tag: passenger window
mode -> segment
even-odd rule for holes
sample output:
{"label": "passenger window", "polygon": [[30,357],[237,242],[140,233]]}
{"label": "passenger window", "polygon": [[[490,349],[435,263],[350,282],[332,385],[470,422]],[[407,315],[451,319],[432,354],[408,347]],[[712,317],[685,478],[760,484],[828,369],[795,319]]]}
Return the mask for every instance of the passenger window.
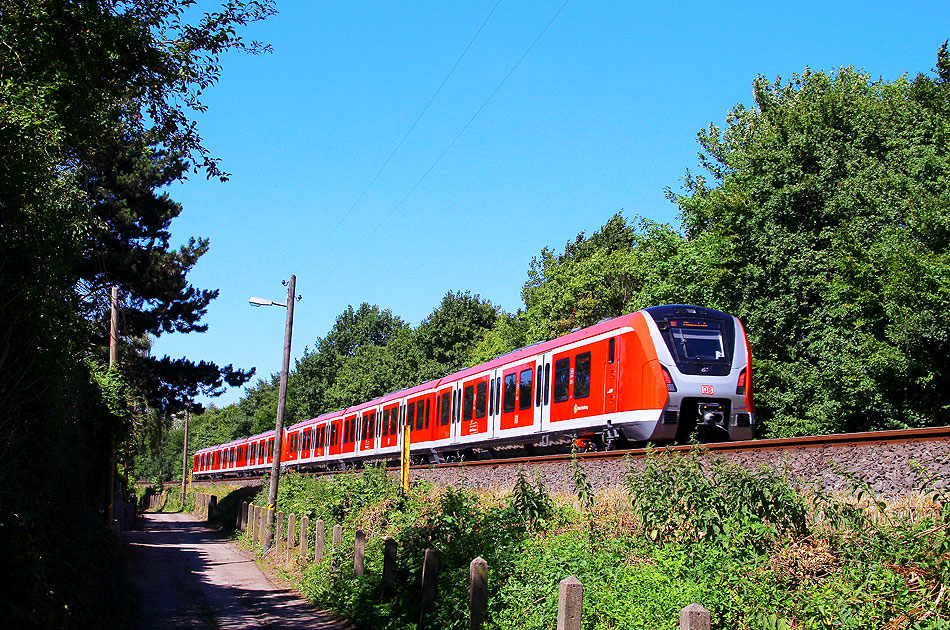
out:
{"label": "passenger window", "polygon": [[429,425],[430,400],[431,398],[426,398],[425,403],[425,411],[424,424],[424,428],[428,429]]}
{"label": "passenger window", "polygon": [[450,392],[445,392],[447,393],[442,394],[441,401],[441,415],[440,422],[441,426],[448,425],[450,420]]}
{"label": "passenger window", "polygon": [[494,416],[494,408],[495,382],[492,378],[490,387],[489,398],[489,414]]}
{"label": "passenger window", "polygon": [[476,388],[475,415],[476,419],[480,419],[486,416],[487,406],[487,384],[484,381],[477,383]]}
{"label": "passenger window", "polygon": [[496,412],[500,412],[501,385],[501,377],[496,377],[494,381],[495,385],[494,405],[495,405]]}
{"label": "passenger window", "polygon": [[422,401],[419,401],[417,407],[415,419],[415,429],[419,430],[423,429],[425,414],[424,405]]}
{"label": "passenger window", "polygon": [[463,415],[463,419],[466,421],[471,421],[473,417],[474,387],[470,385],[464,388]]}
{"label": "passenger window", "polygon": [[529,368],[520,373],[519,407],[520,411],[531,407],[533,377],[533,370]]}
{"label": "passenger window", "polygon": [[389,436],[389,417],[390,413],[388,409],[384,409],[383,417],[383,421],[382,436]]}
{"label": "passenger window", "polygon": [[408,416],[409,420],[408,423],[411,430],[413,430],[413,418],[415,414],[415,403],[409,403],[408,408]]}
{"label": "passenger window", "polygon": [[539,384],[536,390],[536,398],[535,405],[540,407],[542,398],[542,390],[541,383],[543,382],[542,375],[542,366],[539,365],[537,368],[537,380]]}
{"label": "passenger window", "polygon": [[608,363],[613,364],[615,360],[615,351],[616,339],[612,337],[609,341],[608,352]]}
{"label": "passenger window", "polygon": [[504,387],[503,410],[506,413],[514,412],[515,407],[517,385],[516,384],[517,375],[513,373],[505,376],[504,379]]}
{"label": "passenger window", "polygon": [[398,434],[398,408],[394,406],[390,413],[390,435],[394,436]]}
{"label": "passenger window", "polygon": [[591,352],[586,352],[575,356],[574,399],[585,398],[589,396],[590,390],[591,360]]}
{"label": "passenger window", "polygon": [[555,361],[554,378],[554,403],[561,402],[568,400],[569,396],[569,384],[570,362],[570,358],[563,358]]}

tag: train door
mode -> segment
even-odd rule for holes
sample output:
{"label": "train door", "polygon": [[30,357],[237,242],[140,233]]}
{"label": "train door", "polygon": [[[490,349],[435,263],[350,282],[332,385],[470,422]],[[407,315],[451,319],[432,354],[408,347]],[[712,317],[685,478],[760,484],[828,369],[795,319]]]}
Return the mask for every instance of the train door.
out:
{"label": "train door", "polygon": [[616,412],[617,408],[619,374],[620,341],[619,337],[610,337],[607,343],[608,348],[605,366],[604,387],[604,413],[610,413]]}
{"label": "train door", "polygon": [[451,437],[452,427],[451,419],[452,407],[453,388],[447,387],[440,390],[436,393],[436,411],[433,418],[432,439],[435,441],[445,440]]}
{"label": "train door", "polygon": [[464,443],[479,442],[492,437],[493,427],[488,418],[489,406],[490,382],[494,377],[494,371],[482,374],[463,382],[461,388],[461,419],[459,425],[458,441]]}

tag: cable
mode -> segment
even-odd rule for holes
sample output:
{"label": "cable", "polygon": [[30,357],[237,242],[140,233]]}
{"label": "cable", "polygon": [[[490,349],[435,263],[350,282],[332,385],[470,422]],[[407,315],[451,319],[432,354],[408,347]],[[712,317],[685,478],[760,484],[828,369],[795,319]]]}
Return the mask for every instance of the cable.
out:
{"label": "cable", "polygon": [[[484,109],[534,47],[570,1],[566,0],[536,37],[498,85],[494,89],[474,114],[437,158],[402,198],[353,249],[360,249],[401,206],[429,174],[434,169],[472,123]],[[326,277],[333,274],[343,263],[339,262],[333,267],[326,273]]]}
{"label": "cable", "polygon": [[415,120],[357,199],[338,221],[331,230],[326,233],[324,240],[313,249],[314,252],[320,251],[334,233],[352,213],[370,189],[415,128],[467,53],[501,2],[498,0],[477,31],[463,51]]}

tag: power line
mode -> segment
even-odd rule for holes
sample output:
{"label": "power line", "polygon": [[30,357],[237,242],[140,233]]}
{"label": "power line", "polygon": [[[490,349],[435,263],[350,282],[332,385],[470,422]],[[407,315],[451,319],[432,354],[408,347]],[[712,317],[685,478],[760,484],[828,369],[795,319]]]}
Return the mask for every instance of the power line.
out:
{"label": "power line", "polygon": [[352,213],[365,196],[398,151],[413,131],[443,88],[484,28],[502,0],[498,0],[458,58],[422,110],[399,142],[353,204],[334,226],[331,230],[327,232],[322,242],[314,248],[315,252],[320,251],[334,233]]}
{"label": "power line", "polygon": [[[376,225],[354,249],[360,249],[402,205],[455,144],[472,123],[476,119],[521,63],[526,57],[571,0],[565,0],[564,2],[520,57],[501,81],[494,89],[478,109],[441,153],[410,189],[390,211]],[[339,262],[333,267],[325,275],[330,276],[343,264]]]}

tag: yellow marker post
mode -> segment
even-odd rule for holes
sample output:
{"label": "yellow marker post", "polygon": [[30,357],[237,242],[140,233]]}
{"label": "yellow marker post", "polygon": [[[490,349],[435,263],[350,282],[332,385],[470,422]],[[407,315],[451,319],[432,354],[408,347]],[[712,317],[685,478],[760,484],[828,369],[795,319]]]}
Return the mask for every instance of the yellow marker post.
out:
{"label": "yellow marker post", "polygon": [[403,491],[404,493],[408,492],[409,486],[410,443],[410,429],[408,423],[403,425],[403,435],[401,457],[401,478]]}

